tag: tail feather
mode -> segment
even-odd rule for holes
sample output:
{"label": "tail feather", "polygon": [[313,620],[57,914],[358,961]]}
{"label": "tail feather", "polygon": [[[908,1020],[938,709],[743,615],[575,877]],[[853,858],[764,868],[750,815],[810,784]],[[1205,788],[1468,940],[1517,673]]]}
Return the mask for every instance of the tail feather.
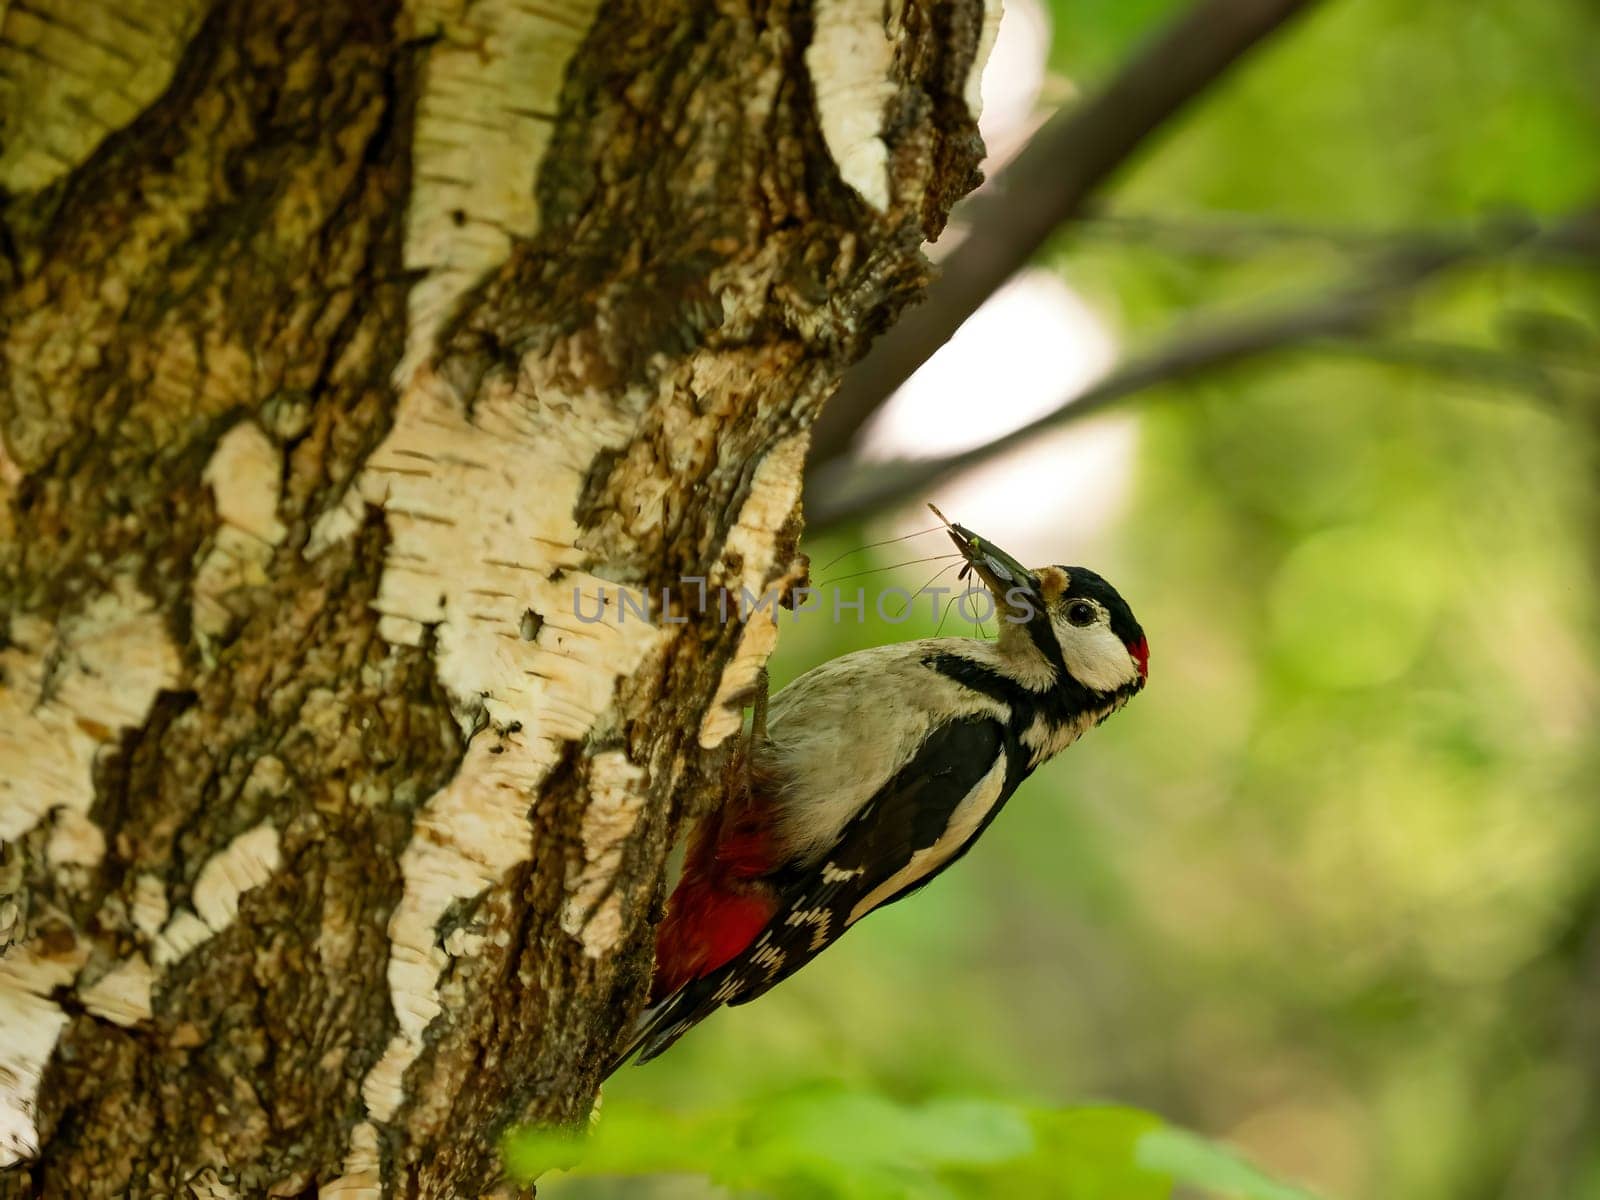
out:
{"label": "tail feather", "polygon": [[752,945],[778,911],[778,893],[768,878],[778,861],[773,842],[771,807],[780,785],[771,765],[751,759],[748,747],[741,747],[724,768],[727,801],[697,824],[687,850],[683,873],[672,893],[656,937],[654,974],[650,1005],[639,1015],[625,1044],[612,1061],[607,1076],[634,1056],[641,1065],[662,1053],[691,1028],[725,1002],[726,966]]}
{"label": "tail feather", "polygon": [[641,1065],[660,1055],[691,1028],[721,1005],[721,1001],[715,998],[715,981],[702,978],[694,981],[642,1011],[636,1021],[628,1041],[606,1070],[607,1077],[637,1054],[636,1065]]}

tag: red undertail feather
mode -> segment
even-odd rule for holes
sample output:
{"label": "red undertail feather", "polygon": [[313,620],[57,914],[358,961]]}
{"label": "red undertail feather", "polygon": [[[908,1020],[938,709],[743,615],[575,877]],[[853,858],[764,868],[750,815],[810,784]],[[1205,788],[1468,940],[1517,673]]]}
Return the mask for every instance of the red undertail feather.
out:
{"label": "red undertail feather", "polygon": [[657,933],[656,973],[652,982],[651,1003],[658,1002],[697,978],[706,975],[735,957],[755,940],[777,910],[775,900],[758,894],[721,891],[712,883],[697,880],[684,882],[673,894],[667,914]]}
{"label": "red undertail feather", "polygon": [[726,808],[705,818],[692,836],[680,881],[668,901],[666,914],[657,931],[652,1005],[728,962],[756,940],[778,909],[773,889],[759,878],[777,865],[763,793],[770,787],[770,779],[754,778],[748,791],[744,785],[744,755],[739,754],[729,770],[740,779]]}

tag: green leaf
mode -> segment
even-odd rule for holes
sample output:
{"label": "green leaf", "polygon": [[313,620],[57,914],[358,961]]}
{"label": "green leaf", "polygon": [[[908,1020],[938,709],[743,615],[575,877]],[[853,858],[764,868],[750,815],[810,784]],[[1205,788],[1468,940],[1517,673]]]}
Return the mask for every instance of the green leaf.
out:
{"label": "green leaf", "polygon": [[1056,1200],[1168,1200],[1174,1180],[1238,1200],[1311,1200],[1304,1192],[1275,1183],[1227,1150],[1162,1124],[1159,1118],[1137,1109],[1108,1106],[1042,1110],[982,1099],[945,1098],[912,1105],[872,1092],[825,1085],[784,1092],[739,1106],[685,1116],[639,1105],[611,1105],[587,1139],[531,1129],[508,1138],[504,1157],[510,1173],[528,1180],[554,1169],[584,1175],[696,1174],[730,1189],[759,1191],[799,1200],[948,1200],[1019,1194]]}
{"label": "green leaf", "polygon": [[1020,1157],[1033,1150],[1033,1133],[1025,1116],[1014,1107],[982,1101],[945,1100],[907,1107],[877,1095],[818,1088],[762,1104],[751,1128],[769,1152],[782,1152],[798,1158],[820,1155],[841,1163],[908,1164],[923,1167],[990,1164]]}
{"label": "green leaf", "polygon": [[1167,1178],[1138,1164],[1135,1151],[1139,1138],[1161,1125],[1157,1117],[1135,1109],[1107,1106],[1037,1111],[1031,1116],[1040,1149],[1028,1162],[1019,1165],[1007,1193],[1058,1198],[1062,1200],[1166,1200],[1171,1190]]}
{"label": "green leaf", "polygon": [[1231,1151],[1188,1132],[1163,1126],[1146,1133],[1137,1140],[1136,1159],[1143,1167],[1169,1175],[1175,1181],[1236,1200],[1314,1200],[1311,1194],[1301,1189],[1274,1181]]}
{"label": "green leaf", "polygon": [[640,1175],[678,1172],[705,1173],[708,1163],[715,1163],[735,1153],[734,1139],[726,1118],[716,1112],[690,1119],[644,1107],[628,1107],[608,1112],[586,1139],[557,1131],[526,1129],[508,1137],[504,1155],[509,1171],[529,1180],[551,1170],[571,1170],[584,1174]]}
{"label": "green leaf", "polygon": [[592,1135],[584,1140],[542,1131],[524,1131],[509,1138],[505,1154],[508,1170],[525,1179],[556,1168],[583,1175],[702,1174],[725,1186],[779,1191],[783,1195],[839,1197],[843,1200],[903,1197],[907,1200],[944,1200],[955,1195],[937,1176],[944,1169],[984,1167],[1025,1156],[1034,1149],[1034,1133],[1024,1113],[1013,1106],[973,1100],[942,1100],[907,1106],[877,1095],[818,1086],[771,1097],[743,1109],[708,1112],[692,1119],[641,1107],[608,1108]]}

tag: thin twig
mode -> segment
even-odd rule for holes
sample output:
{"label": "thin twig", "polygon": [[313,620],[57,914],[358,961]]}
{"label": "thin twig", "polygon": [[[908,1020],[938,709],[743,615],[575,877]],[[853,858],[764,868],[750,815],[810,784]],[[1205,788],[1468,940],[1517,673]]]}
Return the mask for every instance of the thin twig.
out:
{"label": "thin twig", "polygon": [[1326,353],[1396,366],[1412,366],[1436,374],[1500,385],[1551,402],[1563,399],[1572,388],[1587,389],[1600,385],[1600,364],[1510,353],[1491,347],[1421,339],[1363,340],[1317,340],[1307,346]]}
{"label": "thin twig", "polygon": [[1455,228],[1384,228],[1313,224],[1231,212],[1161,213],[1126,212],[1092,204],[1074,220],[1073,230],[1081,237],[1136,244],[1142,248],[1161,247],[1181,254],[1211,258],[1238,258],[1287,246],[1315,247],[1355,255],[1389,252],[1423,241],[1494,239],[1556,263],[1592,258],[1593,249],[1574,240],[1539,240],[1540,219],[1524,213],[1495,214],[1490,220],[1462,224]]}
{"label": "thin twig", "polygon": [[[1147,249],[1153,247],[1193,257],[1234,259],[1288,246],[1318,248],[1346,254],[1382,253],[1424,239],[1436,239],[1444,232],[1437,229],[1391,229],[1299,223],[1254,215],[1223,212],[1176,214],[1125,212],[1092,205],[1074,221],[1074,230],[1080,238],[1126,243]],[[1456,236],[1471,237],[1475,230],[1462,228]]]}

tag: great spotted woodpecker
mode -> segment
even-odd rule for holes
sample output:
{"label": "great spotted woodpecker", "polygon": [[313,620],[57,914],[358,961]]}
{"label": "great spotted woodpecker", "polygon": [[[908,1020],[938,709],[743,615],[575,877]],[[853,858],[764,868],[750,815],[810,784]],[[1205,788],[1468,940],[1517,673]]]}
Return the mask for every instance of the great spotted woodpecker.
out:
{"label": "great spotted woodpecker", "polygon": [[946,525],[966,565],[993,594],[1000,626],[997,639],[933,638],[853,652],[809,671],[772,698],[767,720],[759,700],[753,735],[729,775],[734,781],[724,807],[701,822],[690,842],[683,872],[658,929],[651,1000],[616,1064],[636,1052],[641,1063],[659,1054],[718,1007],[750,1002],[802,967],[869,912],[914,892],[966,852],[1030,772],[1124,705],[1145,683],[1149,664],[1146,637],[1125,601],[1101,576],[1080,567],[1048,566],[1032,571],[964,526]]}

